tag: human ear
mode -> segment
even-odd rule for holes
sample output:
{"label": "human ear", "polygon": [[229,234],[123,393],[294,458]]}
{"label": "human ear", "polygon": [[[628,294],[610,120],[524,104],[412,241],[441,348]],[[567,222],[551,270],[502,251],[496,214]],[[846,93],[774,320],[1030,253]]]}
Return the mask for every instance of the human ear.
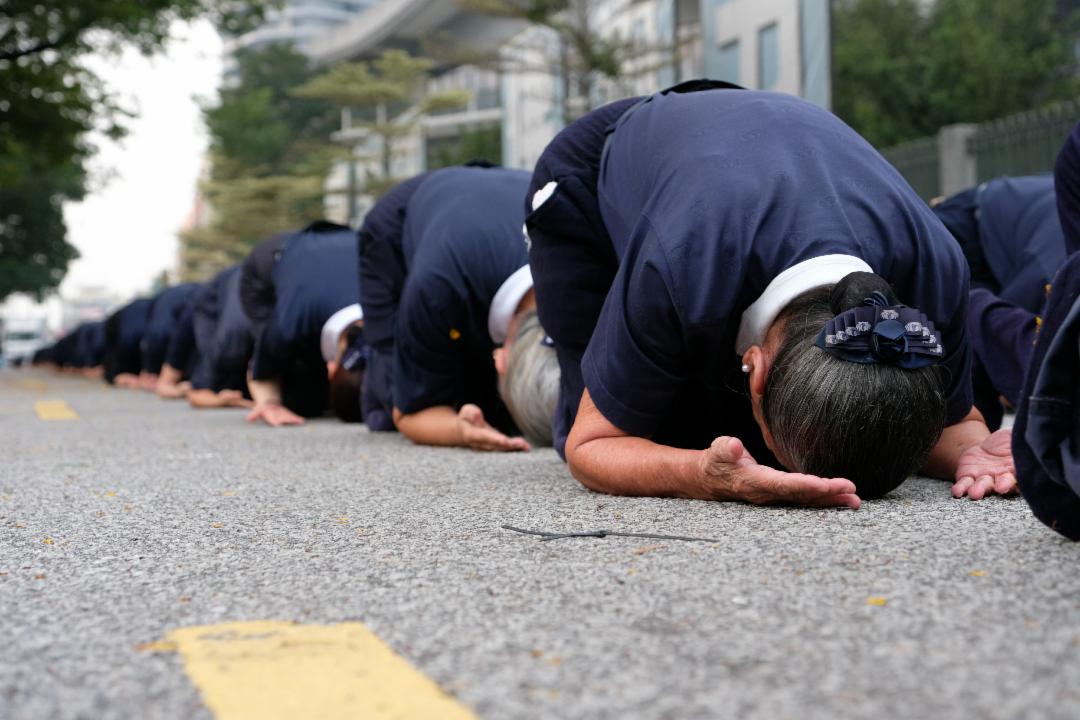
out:
{"label": "human ear", "polygon": [[753,345],[745,352],[742,359],[748,378],[748,385],[751,398],[755,404],[759,404],[764,392],[766,379],[768,371],[768,364],[766,354],[761,346]]}
{"label": "human ear", "polygon": [[493,357],[497,373],[499,376],[503,376],[507,373],[508,357],[508,351],[504,346],[495,349],[493,352]]}

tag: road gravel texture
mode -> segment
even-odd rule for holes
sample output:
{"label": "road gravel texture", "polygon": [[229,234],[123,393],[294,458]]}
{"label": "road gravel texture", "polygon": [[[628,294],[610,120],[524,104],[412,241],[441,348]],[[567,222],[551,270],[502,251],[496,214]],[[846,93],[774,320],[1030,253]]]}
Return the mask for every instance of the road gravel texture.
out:
{"label": "road gravel texture", "polygon": [[[326,420],[284,430],[246,425],[242,410],[201,410],[96,383],[28,371],[4,371],[0,384],[0,718],[210,718],[177,655],[146,650],[175,627],[272,618],[322,624],[360,620],[409,661],[484,718],[1080,718],[1080,550],[1037,523],[1021,499],[953,500],[944,482],[918,478],[856,512],[756,507],[728,503],[611,497],[583,490],[550,449],[511,456],[417,447],[400,437]],[[720,542],[690,542],[614,537],[543,540],[501,529],[502,524],[554,532],[608,530],[706,537]],[[35,400],[63,398],[79,415],[78,421],[44,422],[33,413]]]}

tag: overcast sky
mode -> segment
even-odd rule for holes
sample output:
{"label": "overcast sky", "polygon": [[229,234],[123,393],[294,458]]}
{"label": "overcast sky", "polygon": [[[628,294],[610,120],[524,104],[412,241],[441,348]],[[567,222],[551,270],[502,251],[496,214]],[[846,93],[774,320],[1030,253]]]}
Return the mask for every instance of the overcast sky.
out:
{"label": "overcast sky", "polygon": [[207,140],[196,98],[214,99],[222,70],[222,42],[208,22],[201,23],[176,25],[174,37],[165,53],[149,60],[136,52],[128,52],[118,59],[93,58],[91,63],[128,108],[137,111],[137,117],[127,122],[131,133],[119,143],[103,142],[91,165],[95,178],[86,200],[64,206],[70,240],[82,254],[72,265],[60,291],[66,298],[76,295],[83,286],[105,286],[124,296],[147,290],[161,270],[175,271],[178,230],[191,209]]}

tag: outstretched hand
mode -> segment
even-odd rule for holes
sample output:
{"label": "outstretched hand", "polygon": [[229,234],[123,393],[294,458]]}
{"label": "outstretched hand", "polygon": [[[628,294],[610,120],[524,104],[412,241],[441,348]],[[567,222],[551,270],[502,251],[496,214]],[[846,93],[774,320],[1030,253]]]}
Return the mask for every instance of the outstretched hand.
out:
{"label": "outstretched hand", "polygon": [[979,500],[988,495],[995,494],[1006,496],[1016,494],[1018,490],[1015,475],[1015,468],[1011,452],[1011,429],[1002,429],[993,433],[980,443],[967,449],[961,456],[958,463],[952,493],[955,498],[966,496],[972,500]]}
{"label": "outstretched hand", "polygon": [[849,480],[837,478],[822,478],[806,474],[783,472],[757,463],[737,437],[718,437],[701,456],[702,499],[739,500],[755,504],[786,504],[825,507],[843,507],[858,509],[861,503],[854,484]]}
{"label": "outstretched hand", "polygon": [[301,425],[305,422],[303,418],[278,403],[265,403],[260,405],[256,404],[246,418],[248,422],[256,422],[260,420],[273,427],[288,425]]}
{"label": "outstretched hand", "polygon": [[474,404],[464,404],[458,412],[458,426],[463,445],[476,450],[487,451],[528,451],[530,447],[527,441],[520,437],[512,438],[502,433],[486,422],[481,408]]}

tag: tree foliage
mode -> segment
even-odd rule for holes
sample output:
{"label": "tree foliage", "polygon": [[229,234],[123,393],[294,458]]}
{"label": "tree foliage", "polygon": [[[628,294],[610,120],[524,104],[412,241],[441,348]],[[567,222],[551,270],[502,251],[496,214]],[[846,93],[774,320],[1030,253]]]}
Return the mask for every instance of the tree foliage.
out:
{"label": "tree foliage", "polygon": [[364,187],[351,187],[348,192],[353,197],[358,190],[377,197],[399,180],[393,176],[393,163],[399,141],[414,133],[425,115],[466,105],[471,97],[467,91],[428,92],[428,81],[435,66],[434,60],[414,56],[402,50],[391,49],[369,62],[345,63],[334,66],[294,91],[295,96],[324,100],[350,112],[351,126],[375,137],[377,158],[365,170]]}
{"label": "tree foliage", "polygon": [[49,3],[38,0],[4,0],[0,14],[0,299],[15,290],[41,295],[57,287],[76,251],[68,242],[62,212],[63,201],[80,199],[86,193],[86,164],[94,151],[91,138],[95,131],[114,139],[122,137],[127,113],[117,104],[99,78],[82,61],[93,53],[113,53],[132,45],[148,55],[162,49],[174,21],[209,17],[225,30],[239,32],[258,20],[271,0],[237,3],[227,0],[81,0],[77,2]]}
{"label": "tree foliage", "polygon": [[929,5],[918,0],[840,0],[834,4],[834,111],[874,144],[883,147],[935,133],[941,126],[953,123],[986,121],[1080,94],[1076,70],[1076,17],[1062,12],[1057,0],[939,0]]}
{"label": "tree foliage", "polygon": [[184,279],[198,280],[244,257],[256,241],[275,233],[302,226],[323,216],[323,181],[335,154],[326,141],[337,117],[329,102],[297,96],[294,92],[314,75],[308,59],[288,43],[275,43],[235,54],[239,83],[221,89],[216,103],[203,109],[210,138],[211,172],[201,188],[212,210],[209,224],[181,233],[181,273]]}

